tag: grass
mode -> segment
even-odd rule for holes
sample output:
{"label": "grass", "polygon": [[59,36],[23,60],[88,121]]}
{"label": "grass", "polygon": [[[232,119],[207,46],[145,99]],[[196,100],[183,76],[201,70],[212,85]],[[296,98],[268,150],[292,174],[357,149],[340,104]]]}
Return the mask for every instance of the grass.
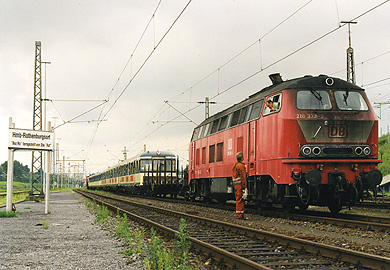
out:
{"label": "grass", "polygon": [[99,206],[96,207],[97,212],[96,217],[96,221],[99,223],[104,223],[108,222],[108,217],[110,213],[110,212],[103,204],[101,207]]}
{"label": "grass", "polygon": [[[30,184],[29,183],[19,182],[15,182],[14,180],[13,185],[14,192],[20,191],[24,191],[24,190],[28,191],[29,189]],[[3,193],[7,191],[7,181],[0,181],[0,193]]]}
{"label": "grass", "polygon": [[186,227],[185,220],[181,218],[181,222],[179,228],[179,233],[176,233],[176,240],[172,249],[173,250],[168,250],[163,246],[163,242],[160,238],[156,237],[156,232],[152,227],[151,232],[151,240],[148,249],[150,256],[144,260],[144,265],[146,269],[151,270],[169,269],[190,270],[194,268],[189,264],[189,258],[188,256],[189,248],[191,244],[188,240],[189,237],[184,231]]}
{"label": "grass", "polygon": [[[140,256],[144,257],[144,267],[148,270],[167,270],[171,269],[188,270],[192,270],[194,266],[190,266],[188,253],[191,244],[188,240],[189,236],[185,232],[186,227],[185,220],[181,219],[179,227],[179,231],[176,235],[176,240],[167,248],[163,247],[166,245],[160,238],[156,236],[156,232],[152,227],[151,232],[151,238],[148,244],[145,245],[145,235],[140,229],[129,226],[128,217],[124,213],[122,217],[118,211],[116,218],[116,234],[127,243],[125,251],[119,253],[129,256],[136,254],[143,254]],[[84,203],[87,207],[96,213],[96,221],[99,223],[103,223],[108,221],[109,210],[104,205],[100,206],[94,201],[85,200]],[[194,268],[201,269],[199,265]]]}
{"label": "grass", "polygon": [[[27,193],[22,193],[24,194],[15,194],[13,195],[12,202],[14,202],[26,199],[27,195]],[[0,205],[6,204],[6,196],[0,196]]]}
{"label": "grass", "polygon": [[46,230],[49,228],[50,221],[48,220],[44,221],[42,223],[42,227],[45,231]]}
{"label": "grass", "polygon": [[9,218],[14,217],[16,216],[15,212],[9,211],[0,211],[0,218]]}

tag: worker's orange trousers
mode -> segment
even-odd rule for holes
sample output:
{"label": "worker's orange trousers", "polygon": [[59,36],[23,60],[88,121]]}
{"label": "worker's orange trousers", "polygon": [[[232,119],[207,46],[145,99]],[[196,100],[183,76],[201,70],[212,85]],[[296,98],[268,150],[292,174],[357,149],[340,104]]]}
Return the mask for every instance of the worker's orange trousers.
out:
{"label": "worker's orange trousers", "polygon": [[243,189],[242,185],[241,184],[238,184],[234,185],[234,186],[236,202],[236,218],[240,218],[244,217],[244,214],[245,202],[242,197],[243,195],[242,189]]}

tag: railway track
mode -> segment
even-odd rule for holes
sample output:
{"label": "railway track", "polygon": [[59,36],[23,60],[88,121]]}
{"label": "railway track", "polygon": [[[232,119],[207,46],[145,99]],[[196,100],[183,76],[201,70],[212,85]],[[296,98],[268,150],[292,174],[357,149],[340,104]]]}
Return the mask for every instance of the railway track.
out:
{"label": "railway track", "polygon": [[260,211],[261,214],[265,216],[287,218],[292,220],[312,222],[313,223],[319,223],[336,225],[338,226],[352,228],[359,228],[365,230],[370,230],[382,232],[390,232],[390,217],[368,216],[362,215],[342,214],[332,215],[326,212],[312,211],[308,211],[305,213],[297,214],[299,213],[284,213],[272,211]]}
{"label": "railway track", "polygon": [[185,218],[187,226],[187,232],[194,249],[213,257],[221,266],[236,269],[390,269],[390,258],[359,252],[274,233],[201,217],[195,215],[176,212],[147,205],[137,204],[119,196],[98,194],[91,192],[78,190],[77,192],[107,206],[116,212],[118,208],[129,217],[154,228],[164,234],[174,237],[180,223],[180,218]]}
{"label": "railway track", "polygon": [[[369,230],[381,232],[390,232],[390,217],[370,216],[350,214],[333,214],[329,212],[315,211],[310,210],[300,213],[296,212],[286,213],[282,211],[266,210],[260,210],[256,207],[251,205],[246,205],[246,212],[249,213],[256,214],[268,217],[283,218],[298,221],[304,221],[314,223],[318,223],[329,224],[343,227],[354,228],[358,228],[364,230]],[[204,207],[213,207],[235,211],[235,205],[222,205],[210,203],[211,204],[206,204],[198,202],[190,202],[193,204]],[[182,203],[184,202],[176,199],[150,197],[149,199],[168,201],[171,203]]]}

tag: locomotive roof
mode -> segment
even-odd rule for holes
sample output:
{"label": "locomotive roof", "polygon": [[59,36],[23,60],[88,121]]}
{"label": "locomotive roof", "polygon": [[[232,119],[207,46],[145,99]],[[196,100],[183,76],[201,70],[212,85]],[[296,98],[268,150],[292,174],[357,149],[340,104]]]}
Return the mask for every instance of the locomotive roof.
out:
{"label": "locomotive roof", "polygon": [[[320,75],[315,77],[310,75],[305,75],[307,76],[292,79],[273,84],[264,88],[257,92],[253,94],[244,100],[220,112],[219,112],[204,120],[199,126],[213,121],[219,117],[223,115],[227,114],[239,108],[243,107],[272,93],[284,89],[298,89],[307,88],[316,90],[317,89],[339,89],[360,90],[364,90],[356,85],[339,78],[332,77],[325,75]],[[330,77],[333,81],[333,85],[327,85],[326,80]]]}

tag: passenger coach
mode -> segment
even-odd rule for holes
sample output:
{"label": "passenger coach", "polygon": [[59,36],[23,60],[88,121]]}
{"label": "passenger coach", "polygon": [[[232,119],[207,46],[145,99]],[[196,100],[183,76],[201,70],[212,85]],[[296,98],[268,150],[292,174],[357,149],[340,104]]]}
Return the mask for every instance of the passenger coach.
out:
{"label": "passenger coach", "polygon": [[[283,81],[278,73],[269,76],[274,84],[265,88],[239,103],[206,119],[194,129],[189,149],[189,198],[217,199],[222,202],[234,198],[231,175],[236,153],[243,152],[248,174],[248,199],[259,204],[280,204],[287,208],[298,206],[305,210],[309,205],[328,206],[332,212],[338,212],[344,206],[351,206],[363,198],[363,194],[369,189],[373,189],[382,181],[382,175],[378,169],[378,120],[363,89],[355,85],[340,79],[322,75],[315,77],[309,76]],[[267,100],[272,101],[272,106],[264,106]]]}
{"label": "passenger coach", "polygon": [[183,181],[179,182],[178,163],[178,158],[172,153],[164,151],[147,151],[125,161],[102,172],[89,176],[87,180],[87,187],[90,189],[95,189],[115,191],[120,191],[137,194],[152,195],[163,195],[170,194],[173,196],[177,196]]}

